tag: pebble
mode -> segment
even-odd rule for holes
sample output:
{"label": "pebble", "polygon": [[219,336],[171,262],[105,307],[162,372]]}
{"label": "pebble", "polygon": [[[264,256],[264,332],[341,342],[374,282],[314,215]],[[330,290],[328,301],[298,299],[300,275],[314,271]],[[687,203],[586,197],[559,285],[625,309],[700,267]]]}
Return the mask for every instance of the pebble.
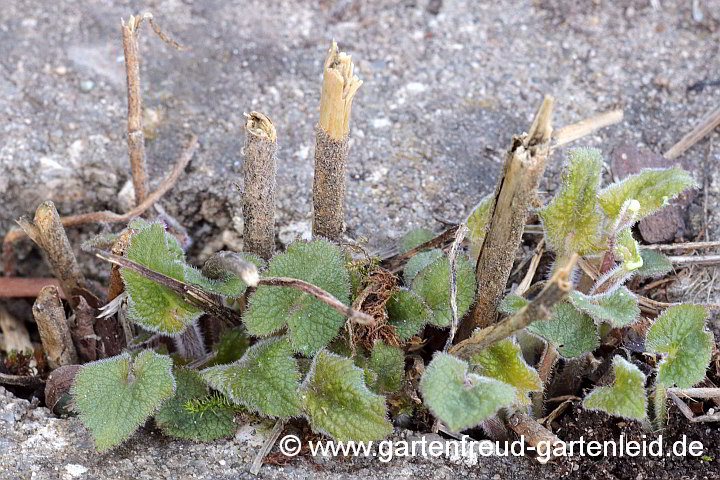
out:
{"label": "pebble", "polygon": [[81,92],[86,93],[90,92],[94,87],[95,85],[94,81],[90,80],[83,80],[82,82],[81,80],[79,87]]}

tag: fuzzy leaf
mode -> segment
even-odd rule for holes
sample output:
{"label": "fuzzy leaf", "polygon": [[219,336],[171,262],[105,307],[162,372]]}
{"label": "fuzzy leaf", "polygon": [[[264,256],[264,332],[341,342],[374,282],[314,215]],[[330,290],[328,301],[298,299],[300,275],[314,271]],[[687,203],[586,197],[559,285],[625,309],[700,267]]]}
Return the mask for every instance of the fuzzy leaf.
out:
{"label": "fuzzy leaf", "polygon": [[444,252],[440,249],[433,249],[425,252],[420,252],[416,254],[408,260],[403,271],[403,278],[407,286],[411,285],[417,274],[426,267],[444,255]]}
{"label": "fuzzy leaf", "polygon": [[[129,298],[129,318],[134,322],[149,330],[173,336],[180,334],[201,315],[201,311],[185,302],[180,295],[168,288],[124,267],[121,272]],[[132,235],[127,254],[129,258],[149,268],[179,280],[183,281],[185,273],[184,253],[175,238],[166,232],[161,224],[144,222],[147,226]]]}
{"label": "fuzzy leaf", "polygon": [[599,345],[596,325],[590,316],[579,311],[569,303],[555,304],[553,315],[550,319],[532,323],[528,328],[529,331],[542,337],[555,346],[559,354],[566,358],[576,357],[592,351]]}
{"label": "fuzzy leaf", "polygon": [[197,371],[183,368],[175,371],[176,387],[176,393],[155,415],[155,424],[166,434],[174,437],[200,441],[209,441],[231,435],[235,429],[233,408],[225,405],[220,405],[201,412],[194,413],[186,409],[185,405],[188,401],[203,399],[209,395],[209,390]]}
{"label": "fuzzy leaf", "polygon": [[496,412],[499,408],[509,406],[516,398],[515,388],[499,380],[483,377],[473,373],[468,373],[468,364],[464,361],[451,355],[441,352],[436,352],[422,377],[419,387],[425,403],[437,418],[446,423],[451,430],[458,431],[475,426]]}
{"label": "fuzzy leaf", "polygon": [[[430,323],[442,327],[449,326],[451,322],[449,267],[449,259],[445,255],[435,261],[420,272],[415,278],[412,285],[412,291],[418,294],[432,310],[433,316]],[[475,271],[466,255],[458,255],[456,260],[457,302],[457,318],[462,318],[472,304],[475,292]]]}
{"label": "fuzzy leaf", "polygon": [[372,383],[374,391],[378,393],[386,393],[398,391],[402,386],[404,378],[405,365],[404,358],[404,351],[400,347],[388,345],[381,341],[376,341],[372,349],[369,365],[370,369],[377,374],[377,379]]}
{"label": "fuzzy leaf", "polygon": [[625,271],[636,271],[642,267],[644,263],[644,259],[641,255],[639,245],[632,235],[631,228],[624,228],[617,233],[616,240],[615,254],[620,260]]}
{"label": "fuzzy leaf", "polygon": [[664,353],[663,358],[658,367],[657,382],[669,387],[675,385],[681,388],[688,388],[699,382],[704,378],[711,356],[713,341],[712,334],[705,329],[705,322],[707,313],[701,305],[677,305],[668,308],[658,317],[648,331],[646,345],[649,350],[656,353]]}
{"label": "fuzzy leaf", "polygon": [[599,202],[608,217],[615,220],[620,214],[626,201],[631,199],[639,201],[640,206],[635,218],[640,219],[653,213],[668,204],[668,200],[675,197],[686,189],[696,186],[692,176],[686,171],[679,167],[674,167],[665,169],[644,169],[640,173],[628,177],[620,182],[612,184],[603,190],[598,196]]}
{"label": "fuzzy leaf", "polygon": [[373,441],[380,440],[392,432],[392,427],[386,416],[386,406],[384,397],[371,392],[365,385],[363,370],[354,366],[351,359],[338,356],[323,350],[316,355],[310,371],[304,383],[303,394],[305,396],[308,415],[313,431],[330,434],[336,441]]}
{"label": "fuzzy leaf", "polygon": [[204,380],[214,389],[224,394],[234,402],[260,414],[276,417],[288,417],[301,414],[302,405],[301,398],[298,392],[300,374],[289,343],[286,337],[276,337],[259,342],[248,349],[243,358],[231,364],[210,367],[201,372]]}
{"label": "fuzzy leaf", "polygon": [[645,376],[638,367],[619,356],[615,356],[613,360],[614,381],[611,386],[603,386],[594,388],[585,398],[583,402],[583,408],[590,410],[600,410],[609,414],[629,419],[641,420],[646,417],[647,405],[647,398],[645,390]]}
{"label": "fuzzy leaf", "polygon": [[666,425],[668,409],[667,408],[667,387],[660,383],[655,383],[655,390],[653,398],[653,411],[654,415],[653,420],[653,425],[655,430],[659,431],[664,429]]}
{"label": "fuzzy leaf", "polygon": [[395,333],[398,339],[405,341],[420,331],[432,318],[432,312],[420,296],[409,290],[400,288],[393,293],[386,304],[389,319],[388,323],[395,326]]}
{"label": "fuzzy leaf", "polygon": [[432,231],[422,228],[418,228],[410,231],[405,234],[401,240],[400,247],[403,253],[413,249],[426,242],[430,240],[435,236]]}
{"label": "fuzzy leaf", "polygon": [[485,197],[476,205],[466,221],[468,229],[467,237],[470,242],[470,255],[473,260],[473,264],[476,264],[480,253],[486,232],[486,226],[489,219],[490,208],[494,199],[494,194],[490,194]]}
{"label": "fuzzy leaf", "polygon": [[515,313],[523,308],[528,305],[529,305],[530,301],[523,297],[512,293],[505,296],[501,301],[498,306],[498,311],[510,315]]}
{"label": "fuzzy leaf", "polygon": [[472,355],[470,362],[473,373],[499,380],[515,387],[516,391],[515,403],[519,405],[526,405],[530,403],[529,392],[542,391],[543,384],[536,370],[528,365],[523,358],[520,346],[511,339],[506,338]]}
{"label": "fuzzy leaf", "polygon": [[[291,345],[298,352],[310,356],[326,345],[334,338],[345,323],[344,315],[321,301],[301,291],[284,287],[261,285],[251,297],[249,310],[243,318],[249,332],[254,335],[265,336],[273,333],[288,325]],[[327,291],[345,304],[349,303],[350,288],[349,277],[342,252],[339,247],[326,240],[318,239],[309,242],[299,241],[289,245],[286,253],[275,256],[271,261],[267,272],[267,276],[291,277],[309,282]]]}
{"label": "fuzzy leaf", "polygon": [[608,322],[614,327],[621,327],[626,326],[635,321],[640,313],[635,296],[625,287],[620,287],[607,293],[591,296],[586,295],[578,291],[572,291],[569,296],[570,302],[579,310],[588,314],[597,322]]}
{"label": "fuzzy leaf", "polygon": [[639,253],[643,262],[642,266],[635,270],[635,275],[644,278],[648,277],[653,278],[662,276],[672,271],[672,264],[668,258],[668,257],[661,253],[653,250],[640,248]]}
{"label": "fuzzy leaf", "polygon": [[132,435],[139,426],[143,424],[164,401],[173,395],[175,388],[174,379],[171,372],[172,362],[168,356],[158,355],[150,350],[143,350],[132,361],[128,353],[86,364],[78,371],[71,389],[77,411],[82,422],[92,433],[98,450],[103,451],[121,443]]}
{"label": "fuzzy leaf", "polygon": [[597,207],[596,197],[601,178],[603,160],[599,150],[583,148],[570,150],[568,168],[563,174],[562,183],[557,193],[549,204],[538,211],[544,226],[548,243],[560,256],[576,252],[581,255],[598,253],[600,243],[599,232],[602,221],[602,215]]}

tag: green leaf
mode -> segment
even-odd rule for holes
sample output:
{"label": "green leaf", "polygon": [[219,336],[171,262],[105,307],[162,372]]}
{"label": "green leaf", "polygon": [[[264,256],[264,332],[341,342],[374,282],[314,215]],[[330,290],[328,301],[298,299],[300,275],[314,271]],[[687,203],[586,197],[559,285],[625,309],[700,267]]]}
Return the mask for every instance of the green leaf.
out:
{"label": "green leaf", "polygon": [[625,287],[620,287],[603,294],[591,296],[586,295],[578,291],[572,291],[569,296],[570,302],[579,310],[588,314],[597,322],[609,322],[614,328],[626,326],[635,321],[640,313],[636,297]]}
{"label": "green leaf", "polygon": [[185,406],[188,401],[203,399],[209,395],[209,390],[197,371],[183,368],[175,371],[176,387],[176,393],[155,415],[155,424],[166,434],[174,437],[200,441],[209,441],[228,436],[232,434],[235,428],[234,420],[234,411],[230,406],[219,405],[203,411],[195,413],[188,410]]}
{"label": "green leaf", "polygon": [[505,296],[501,301],[498,306],[498,311],[510,315],[515,313],[531,303],[529,300],[521,296],[512,293]]}
{"label": "green leaf", "polygon": [[481,376],[468,372],[468,364],[464,361],[451,355],[439,351],[434,354],[432,361],[426,369],[419,386],[425,403],[438,419],[446,423],[451,430],[460,431],[477,425],[503,407],[509,406],[516,398],[515,388],[501,381]]}
{"label": "green leaf", "polygon": [[213,360],[208,366],[227,364],[235,361],[241,359],[250,345],[250,340],[244,326],[240,325],[224,332],[218,342],[212,347],[215,354]]}
{"label": "green leaf", "polygon": [[636,271],[642,267],[644,263],[644,259],[641,255],[639,245],[632,235],[631,229],[629,227],[620,230],[616,236],[615,254],[622,263],[624,270],[628,272],[632,271]]}
{"label": "green leaf", "polygon": [[672,264],[668,258],[668,257],[663,254],[653,250],[640,248],[639,253],[643,262],[642,266],[635,270],[635,275],[644,278],[648,277],[653,278],[660,277],[672,271]]}
{"label": "green leaf", "polygon": [[407,262],[403,271],[403,278],[407,286],[411,285],[417,274],[426,267],[444,255],[444,252],[440,249],[433,249],[431,250],[417,253]]}
{"label": "green leaf", "polygon": [[[276,286],[261,285],[251,297],[249,309],[243,319],[252,335],[265,336],[278,331],[288,325],[291,343],[296,352],[310,356],[326,345],[334,338],[345,323],[345,316],[323,302],[299,290]],[[286,253],[275,256],[270,262],[267,276],[289,277],[303,280],[313,284],[327,291],[345,304],[349,304],[350,287],[349,278],[342,252],[338,246],[324,239],[319,239],[308,242],[299,241],[290,245]]]}
{"label": "green leaf", "polygon": [[656,381],[669,387],[676,385],[681,388],[688,388],[701,381],[705,376],[706,370],[711,358],[713,339],[712,334],[706,330],[705,325],[707,313],[704,307],[699,305],[677,305],[668,308],[660,315],[649,329],[646,340],[646,346],[652,352],[664,354],[658,368]]}
{"label": "green leaf", "polygon": [[372,383],[373,387],[372,390],[377,393],[383,393],[396,392],[402,387],[405,371],[404,352],[402,348],[388,345],[383,342],[378,340],[374,344],[369,364],[369,368],[377,374],[377,379]]}
{"label": "green leaf", "polygon": [[286,337],[275,337],[257,343],[248,350],[243,358],[231,364],[210,367],[201,372],[203,379],[213,388],[224,394],[236,404],[244,406],[257,413],[274,417],[287,417],[299,415],[302,409],[302,401],[298,392],[300,375],[296,361],[293,357],[293,352]]}
{"label": "green leaf", "polygon": [[656,431],[659,431],[664,429],[666,425],[668,409],[667,408],[667,387],[660,383],[655,383],[655,390],[653,398],[653,411],[654,415],[653,420],[653,425]]}
{"label": "green leaf", "polygon": [[542,391],[543,384],[536,370],[528,365],[523,358],[520,346],[511,339],[506,338],[478,352],[474,353],[470,359],[470,363],[473,373],[499,380],[515,387],[516,391],[515,403],[519,405],[526,405],[530,403],[529,392]]}
{"label": "green leaf", "polygon": [[480,253],[486,232],[486,226],[489,219],[490,209],[494,200],[494,194],[490,194],[485,197],[476,205],[466,221],[468,229],[467,237],[470,243],[470,256],[473,260],[473,264],[476,264]]}
{"label": "green leaf", "polygon": [[405,234],[401,240],[400,247],[403,253],[409,251],[430,240],[435,236],[431,230],[421,228],[412,230]]}
{"label": "green leaf", "polygon": [[[165,286],[148,279],[136,272],[123,268],[121,272],[129,298],[129,318],[134,322],[149,330],[172,336],[179,335],[202,314],[200,310],[186,303],[181,296]],[[127,253],[129,258],[155,271],[162,273],[178,280],[184,281],[185,270],[184,253],[175,238],[166,232],[161,224],[144,222],[148,225],[131,236],[131,242]]]}
{"label": "green leaf", "polygon": [[392,432],[392,427],[386,416],[386,406],[384,397],[371,392],[365,385],[363,370],[354,366],[352,360],[329,353],[322,349],[315,357],[313,364],[303,386],[303,394],[306,399],[307,411],[313,431],[328,434],[338,441],[373,441],[380,440]]}
{"label": "green leaf", "polygon": [[600,344],[597,333],[597,327],[590,316],[579,311],[569,303],[555,304],[553,315],[550,319],[535,322],[530,325],[527,330],[540,336],[555,346],[559,354],[566,358],[576,357],[592,351]]}
{"label": "green leaf", "polygon": [[406,341],[411,337],[419,332],[432,319],[432,312],[420,296],[409,290],[401,288],[392,293],[386,305],[389,320],[389,324],[395,326],[395,333],[398,339]]}
{"label": "green leaf", "polygon": [[619,356],[615,356],[613,360],[614,381],[611,386],[603,386],[594,388],[585,398],[583,402],[583,408],[590,410],[600,410],[609,414],[629,419],[641,420],[646,417],[647,405],[647,398],[645,390],[645,376],[638,367]]}
{"label": "green leaf", "polygon": [[[412,291],[418,294],[432,310],[433,316],[430,323],[442,327],[449,326],[451,322],[450,291],[450,280],[449,259],[444,255],[422,270],[415,278],[412,285]],[[467,311],[473,302],[475,290],[475,272],[467,256],[459,254],[456,261],[457,301],[457,315],[460,319]]]}
{"label": "green leaf", "polygon": [[596,194],[600,185],[603,161],[600,151],[596,149],[583,148],[570,150],[568,168],[563,174],[562,183],[552,201],[538,212],[543,222],[547,240],[552,249],[562,256],[575,252],[581,255],[597,253],[601,250],[600,229],[603,218],[597,206]]}
{"label": "green leaf", "polygon": [[82,422],[92,433],[98,450],[104,451],[124,441],[158,409],[165,400],[173,395],[175,388],[174,379],[171,372],[172,362],[168,356],[157,355],[150,350],[144,350],[132,359],[128,353],[86,364],[78,371],[71,389],[77,411]]}
{"label": "green leaf", "polygon": [[675,197],[685,190],[696,185],[690,173],[678,167],[663,169],[645,169],[635,175],[629,176],[620,182],[610,185],[601,192],[598,197],[599,202],[608,217],[614,220],[619,216],[627,200],[638,200],[639,208],[635,218],[638,220],[653,213],[668,204],[668,200]]}

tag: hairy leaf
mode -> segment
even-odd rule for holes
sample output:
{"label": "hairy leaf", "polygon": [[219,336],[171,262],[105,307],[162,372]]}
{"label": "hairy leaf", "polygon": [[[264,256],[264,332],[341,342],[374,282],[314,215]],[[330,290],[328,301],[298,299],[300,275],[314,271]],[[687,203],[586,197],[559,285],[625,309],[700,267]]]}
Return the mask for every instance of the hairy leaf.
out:
{"label": "hairy leaf", "polygon": [[619,287],[607,293],[591,296],[586,295],[578,291],[572,291],[569,296],[570,302],[579,310],[588,314],[597,322],[608,322],[614,327],[621,327],[626,326],[635,321],[640,313],[635,296],[625,287]]}
{"label": "hairy leaf", "polygon": [[470,242],[470,255],[473,260],[473,264],[476,264],[480,253],[486,232],[486,226],[489,219],[489,214],[494,198],[494,194],[490,194],[485,197],[476,205],[466,221],[468,229],[467,237]]}
{"label": "hairy leaf", "polygon": [[470,359],[470,363],[473,373],[502,381],[516,388],[515,404],[526,405],[530,403],[529,392],[542,391],[543,384],[536,370],[528,365],[523,358],[520,346],[511,339],[506,338],[478,352],[474,353]]}
{"label": "hairy leaf", "polygon": [[566,358],[576,357],[592,351],[600,344],[597,333],[597,327],[590,316],[578,310],[569,303],[560,303],[555,305],[553,314],[550,319],[532,323],[528,328],[529,331],[542,337],[555,346],[559,354]]}
{"label": "hairy leaf", "polygon": [[636,271],[642,267],[644,263],[643,257],[641,255],[639,245],[632,235],[631,229],[629,227],[620,230],[616,236],[615,254],[622,263],[622,265],[625,271]]}
{"label": "hairy leaf", "polygon": [[635,275],[644,278],[648,277],[653,278],[662,276],[672,271],[672,264],[668,258],[668,257],[661,253],[653,250],[640,248],[639,253],[643,262],[642,266],[635,271]]}
{"label": "hairy leaf", "polygon": [[432,318],[432,312],[420,296],[409,290],[400,288],[393,293],[386,304],[389,319],[388,324],[395,326],[395,333],[398,339],[405,341],[420,331]]}
{"label": "hairy leaf", "polygon": [[583,148],[570,150],[568,168],[563,174],[562,183],[557,193],[549,204],[538,211],[544,225],[547,243],[561,256],[575,252],[581,255],[596,253],[600,250],[600,229],[603,218],[597,206],[597,193],[601,178],[603,160],[599,150]]}
{"label": "hairy leaf", "polygon": [[403,236],[400,243],[400,247],[403,253],[413,249],[426,242],[430,240],[435,236],[432,231],[422,228],[418,228],[410,231]]}
{"label": "hairy leaf", "polygon": [[373,386],[372,390],[378,393],[386,393],[398,391],[402,386],[404,378],[404,352],[402,348],[388,345],[383,342],[378,340],[374,344],[369,363],[369,368],[377,374],[377,378],[372,384]]}
{"label": "hairy leaf", "polygon": [[440,249],[433,249],[428,251],[418,253],[409,259],[403,271],[403,278],[406,285],[411,285],[414,279],[418,273],[438,259],[442,257],[445,253]]}
{"label": "hairy leaf", "polygon": [[132,359],[128,353],[86,364],[78,371],[71,389],[77,411],[82,422],[92,433],[98,450],[103,451],[121,443],[132,435],[139,426],[143,424],[164,401],[173,395],[175,388],[174,379],[171,372],[172,362],[168,356],[158,355],[150,350],[144,350]]}
{"label": "hairy leaf", "polygon": [[590,410],[600,410],[609,414],[629,419],[643,420],[646,416],[647,406],[647,398],[644,387],[645,383],[645,376],[638,367],[619,356],[615,356],[613,360],[614,381],[611,386],[603,386],[594,388],[585,398],[583,402],[584,408]]}
{"label": "hairy leaf", "polygon": [[498,311],[502,313],[509,314],[513,314],[530,304],[529,300],[516,294],[510,293],[504,297],[501,301],[498,306]]}
{"label": "hairy leaf", "polygon": [[[288,325],[291,343],[296,352],[310,356],[329,343],[336,335],[345,322],[344,315],[321,301],[299,290],[276,286],[261,285],[251,297],[249,309],[243,319],[251,334],[263,336],[273,333]],[[342,252],[339,247],[324,239],[317,239],[309,242],[299,241],[290,245],[286,253],[275,256],[271,261],[267,272],[267,276],[291,277],[309,282],[327,291],[345,304],[349,303],[350,286],[348,273]]]}
{"label": "hairy leaf", "polygon": [[[422,297],[433,312],[433,317],[430,323],[442,327],[449,326],[451,322],[450,291],[450,280],[449,259],[444,255],[422,270],[415,278],[412,285],[412,291]],[[475,271],[466,255],[458,255],[456,260],[457,302],[457,314],[459,319],[466,313],[473,301],[475,292]]]}
{"label": "hairy leaf", "polygon": [[209,390],[197,371],[183,368],[175,371],[176,387],[175,395],[155,414],[155,423],[165,434],[179,438],[201,441],[209,441],[231,435],[235,429],[233,408],[226,405],[218,405],[201,412],[191,412],[185,406],[188,401],[204,399],[209,395]]}
{"label": "hairy leaf", "polygon": [[439,351],[434,354],[432,361],[426,369],[420,382],[420,389],[424,402],[438,419],[446,423],[451,430],[458,431],[475,426],[496,412],[502,407],[510,405],[516,399],[516,392],[515,388],[499,380],[483,377],[473,373],[468,373],[468,364],[464,361],[451,355]]}
{"label": "hairy leaf", "polygon": [[328,434],[338,441],[375,441],[383,438],[392,432],[392,427],[386,416],[385,397],[373,393],[366,387],[363,370],[354,366],[352,360],[332,354],[322,349],[315,357],[310,371],[304,383],[303,389],[310,423],[314,431]]}
{"label": "hairy leaf", "polygon": [[223,393],[235,403],[258,413],[274,417],[287,417],[299,415],[302,409],[302,401],[298,392],[300,375],[296,361],[293,357],[293,352],[287,337],[276,337],[259,342],[248,349],[243,358],[231,364],[210,367],[201,372],[203,379],[213,388]]}
{"label": "hairy leaf", "polygon": [[[167,287],[148,279],[137,272],[124,268],[120,270],[128,293],[129,317],[132,321],[149,330],[173,336],[180,334],[201,315],[202,311],[185,302],[181,296]],[[184,253],[175,238],[166,232],[161,224],[144,222],[146,226],[132,235],[127,254],[129,258],[149,268],[184,282],[185,269]]]}
{"label": "hairy leaf", "polygon": [[656,381],[669,387],[675,385],[681,388],[688,388],[699,382],[704,378],[711,356],[713,341],[712,334],[706,330],[705,325],[707,313],[704,307],[699,305],[678,305],[667,308],[656,320],[647,332],[646,345],[650,351],[664,354],[658,368]]}
{"label": "hairy leaf", "polygon": [[638,220],[653,213],[668,204],[668,200],[675,197],[686,189],[696,186],[692,176],[686,171],[679,167],[673,167],[665,169],[645,169],[635,175],[629,176],[620,182],[612,184],[599,193],[598,199],[607,216],[612,219],[616,219],[621,213],[626,201],[631,199],[639,201],[639,209],[635,215]]}
{"label": "hairy leaf", "polygon": [[653,420],[653,425],[657,431],[663,430],[666,425],[668,409],[667,408],[667,387],[660,383],[655,383],[655,390],[653,400],[653,411],[654,415]]}

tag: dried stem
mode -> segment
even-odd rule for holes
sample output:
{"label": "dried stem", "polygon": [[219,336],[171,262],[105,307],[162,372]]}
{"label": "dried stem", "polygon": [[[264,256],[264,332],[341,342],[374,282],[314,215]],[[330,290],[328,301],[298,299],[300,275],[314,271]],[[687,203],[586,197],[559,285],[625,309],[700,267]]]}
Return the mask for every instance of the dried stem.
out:
{"label": "dried stem", "polygon": [[545,463],[552,458],[552,453],[556,446],[562,446],[564,442],[530,416],[521,412],[514,412],[507,420],[507,425],[520,436],[524,437],[528,444],[534,447],[539,456],[537,458],[541,463]]}
{"label": "dried stem", "polygon": [[282,433],[285,427],[286,421],[282,419],[276,420],[276,422],[269,436],[263,444],[260,450],[255,457],[250,468],[250,473],[257,476],[262,466],[264,458],[272,449],[274,445]]}
{"label": "dried stem", "polygon": [[246,115],[247,121],[245,126],[246,138],[243,150],[245,156],[243,202],[244,229],[243,234],[244,250],[258,255],[266,260],[271,258],[275,249],[274,225],[275,215],[275,199],[277,148],[276,130],[271,120],[260,112],[252,112]]}
{"label": "dried stem", "polygon": [[[104,222],[112,223],[125,222],[142,214],[174,186],[192,158],[197,148],[197,137],[192,135],[188,145],[181,154],[168,177],[146,198],[144,202],[128,212],[123,214],[107,211],[101,211],[69,216],[59,218],[64,227],[89,223]],[[29,234],[21,229],[13,229],[6,234],[3,244],[4,270],[5,276],[10,276],[12,271],[12,244],[17,240]]]}
{"label": "dried stem", "polygon": [[594,116],[571,125],[566,126],[557,130],[552,133],[553,141],[552,149],[574,141],[587,135],[597,130],[620,122],[623,118],[623,109],[617,109]]}
{"label": "dried stem", "polygon": [[511,335],[515,332],[529,326],[532,322],[544,320],[550,317],[554,305],[565,299],[571,290],[570,274],[578,256],[574,254],[566,266],[556,271],[553,276],[534,300],[513,315],[499,323],[485,328],[476,332],[470,337],[458,343],[449,349],[449,353],[466,358],[470,358],[472,354],[489,346]]}
{"label": "dried stem", "polygon": [[38,377],[34,376],[22,376],[0,373],[0,384],[19,386],[29,388],[38,388],[44,385],[45,381]]}
{"label": "dried stem", "polygon": [[689,242],[673,244],[660,244],[642,245],[642,249],[646,249],[663,251],[672,250],[684,250],[707,249],[713,248],[720,247],[720,241],[709,241],[705,242]]}
{"label": "dried stem", "polygon": [[457,330],[458,325],[457,308],[457,302],[456,298],[457,294],[457,284],[456,261],[458,249],[460,244],[465,237],[468,231],[468,227],[463,225],[456,231],[455,239],[452,245],[448,256],[449,260],[450,294],[451,316],[451,326],[448,338],[444,350],[447,351],[451,346]]}
{"label": "dried stem", "polygon": [[142,17],[130,16],[127,22],[121,20],[127,84],[128,110],[127,118],[128,130],[127,142],[135,196],[136,205],[141,204],[147,197],[149,188],[148,175],[147,176],[144,136],[142,128],[142,107],[137,38],[137,33]]}
{"label": "dried stem", "polygon": [[334,40],[324,63],[324,76],[320,110],[320,119],[316,128],[315,168],[313,190],[313,235],[325,237],[336,242],[341,242],[344,229],[344,210],[350,115],[353,97],[362,83],[353,73],[354,67],[350,56],[339,50]]}
{"label": "dried stem", "polygon": [[60,286],[58,280],[54,278],[37,278],[15,277],[0,277],[0,298],[5,298],[28,297],[33,298],[37,296],[42,288],[49,285]]}
{"label": "dried stem", "polygon": [[663,156],[668,159],[675,159],[681,155],[706,135],[714,130],[720,123],[720,107],[719,109],[714,110],[701,120],[699,124],[694,128],[679,141],[664,153]]}
{"label": "dried stem", "polygon": [[336,310],[348,316],[350,320],[363,325],[374,325],[376,322],[375,318],[363,312],[355,310],[351,307],[346,305],[326,291],[310,283],[298,279],[287,277],[263,277],[258,280],[258,285],[281,286],[298,289],[320,300]]}
{"label": "dried stem", "polygon": [[3,343],[0,347],[7,352],[14,351],[25,352],[29,351],[32,352],[33,348],[29,334],[24,324],[9,312],[4,305],[0,304],[0,330],[3,334]]}
{"label": "dried stem", "polygon": [[461,323],[457,336],[458,341],[469,337],[475,328],[488,326],[496,322],[497,314],[497,305],[503,296],[514,261],[517,248],[521,240],[531,204],[535,196],[538,184],[543,174],[549,151],[550,140],[552,131],[551,122],[553,98],[546,96],[536,115],[528,134],[513,137],[512,145],[507,155],[504,172],[497,186],[493,204],[490,214],[489,228],[481,248],[476,268],[476,277],[478,285],[472,314]]}
{"label": "dried stem", "polygon": [[86,281],[76,259],[55,206],[52,201],[45,201],[39,205],[36,211],[33,224],[23,217],[17,221],[32,240],[37,244],[47,253],[47,257],[54,275],[59,281],[65,297],[69,300],[72,307],[77,306],[73,297],[78,289],[86,288]]}
{"label": "dried stem", "polygon": [[137,16],[130,16],[127,22],[121,20],[127,84],[128,108],[127,122],[128,126],[128,149],[135,195],[136,206],[142,204],[148,196],[149,186],[146,164],[145,143],[144,134],[142,126],[142,101],[139,69],[138,38],[139,28],[143,20],[148,20],[153,30],[163,41],[177,49],[182,49],[183,47],[167,35],[158,27],[154,24],[152,14],[145,13]]}
{"label": "dried stem", "polygon": [[73,342],[58,289],[53,286],[46,286],[40,292],[32,308],[33,314],[37,324],[43,346],[50,368],[55,369],[65,365],[78,364],[78,355]]}

